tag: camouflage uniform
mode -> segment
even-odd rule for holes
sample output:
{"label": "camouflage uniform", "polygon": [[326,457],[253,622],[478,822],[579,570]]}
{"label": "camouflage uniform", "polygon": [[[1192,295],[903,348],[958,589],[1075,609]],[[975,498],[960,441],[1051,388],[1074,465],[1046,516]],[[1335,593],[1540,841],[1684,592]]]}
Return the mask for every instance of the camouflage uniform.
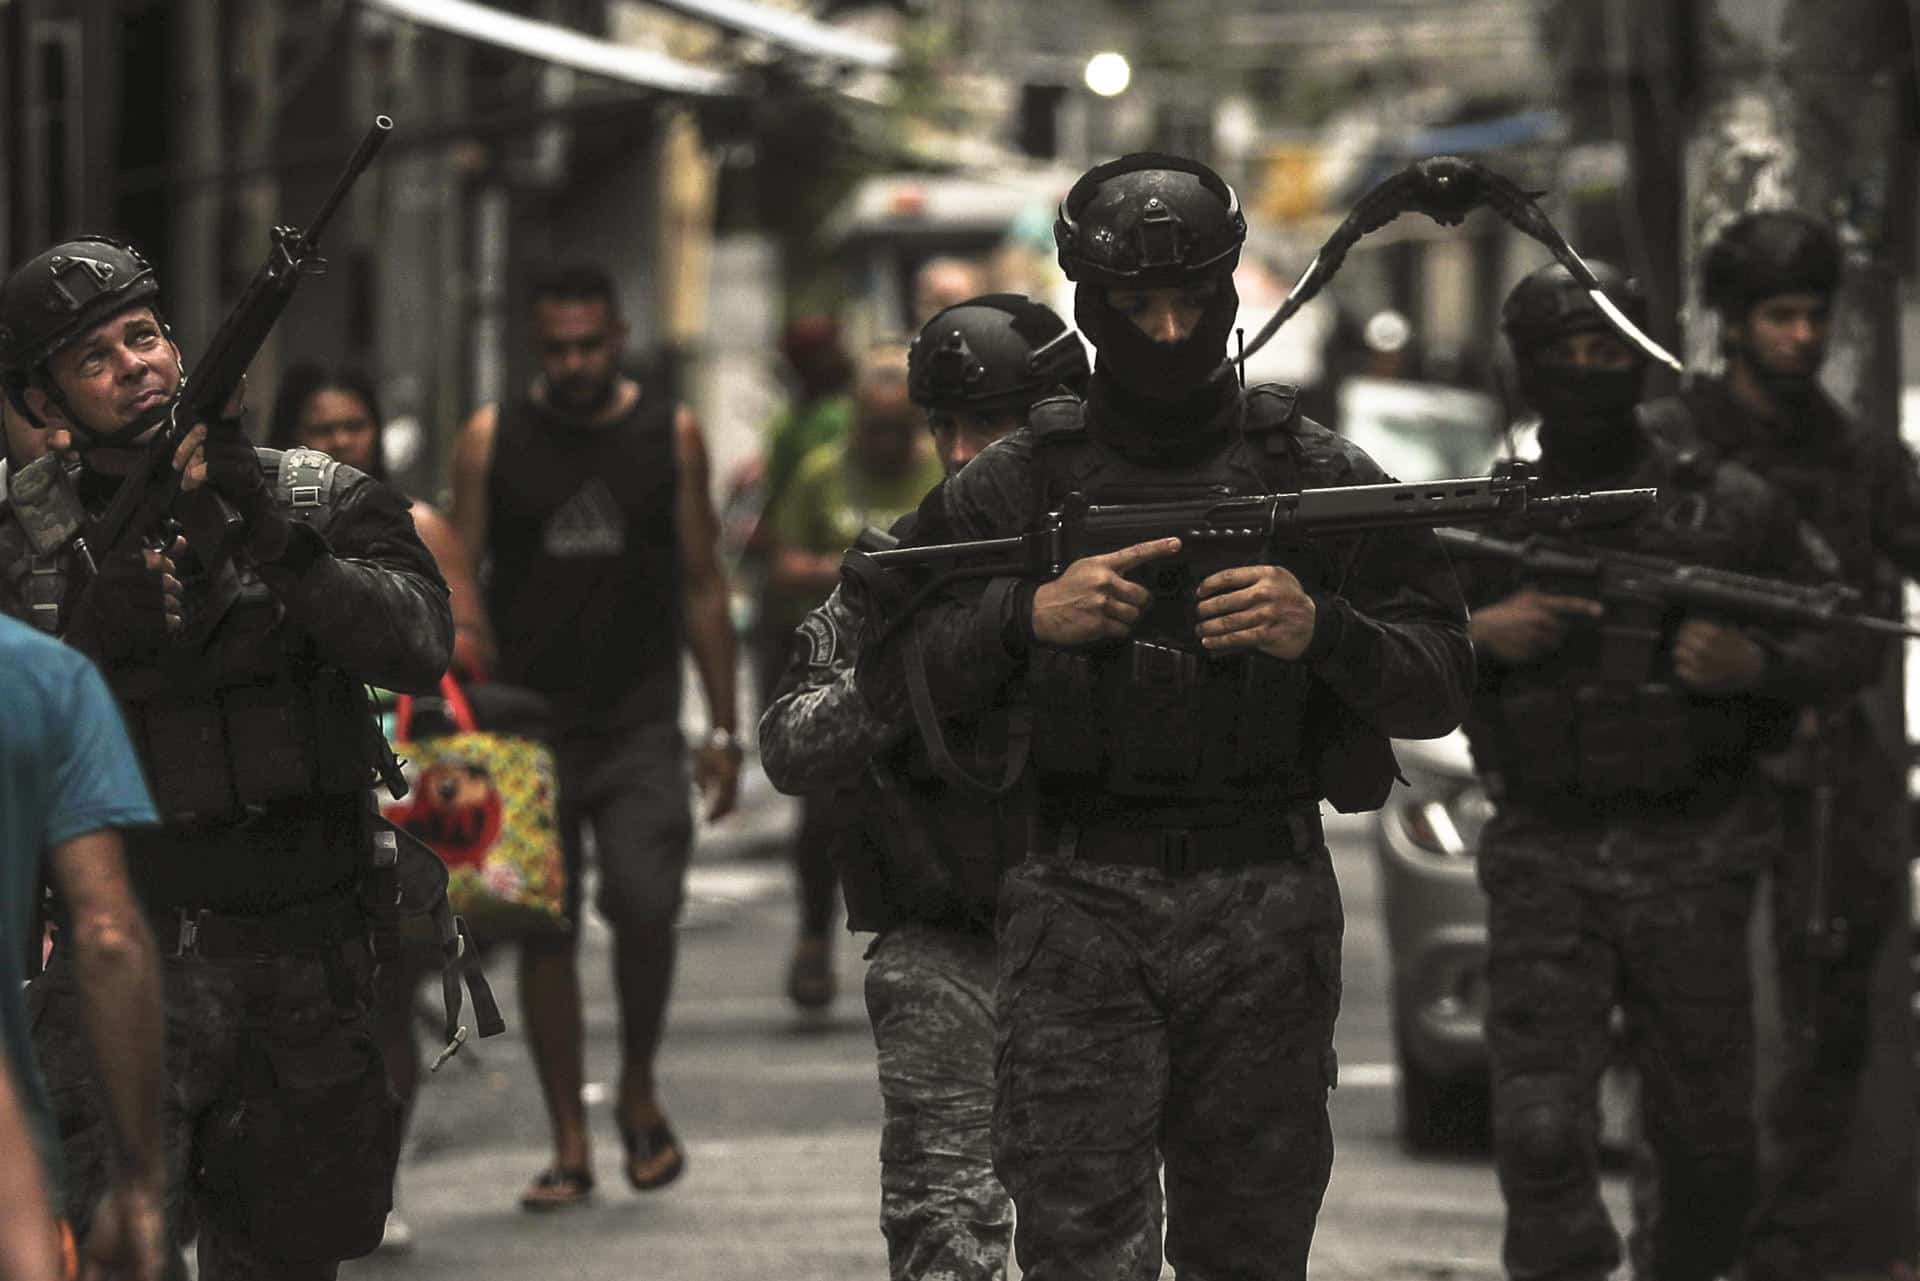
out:
{"label": "camouflage uniform", "polygon": [[[419,692],[432,688],[451,657],[452,625],[445,586],[397,492],[311,451],[258,451],[268,485],[293,524],[289,563],[255,564],[242,552],[212,576],[192,557],[181,562],[184,628],[149,652],[105,658],[101,668],[120,700],[164,825],[127,834],[129,872],[166,959],[168,1216],[175,1242],[198,1232],[200,1277],[333,1276],[337,1261],[368,1252],[380,1241],[399,1149],[399,1109],[368,1026],[372,962],[368,914],[361,900],[374,728],[359,683]],[[30,987],[36,1047],[44,1062],[70,1169],[66,1213],[82,1238],[109,1175],[106,1114],[96,1096],[70,964],[58,944],[50,970]],[[18,505],[0,509],[0,610],[64,634],[74,553],[69,546],[36,555],[23,530],[41,516]],[[83,469],[77,496],[92,511],[107,502],[116,481]]]}
{"label": "camouflage uniform", "polygon": [[[1845,1160],[1859,1106],[1860,1078],[1868,1057],[1874,969],[1889,930],[1901,927],[1906,870],[1896,826],[1906,816],[1903,724],[1864,697],[1848,704],[1831,733],[1836,790],[1829,867],[1830,917],[1843,922],[1838,953],[1818,968],[1818,994],[1807,991],[1814,970],[1806,930],[1810,853],[1810,763],[1805,740],[1764,764],[1779,786],[1787,837],[1773,866],[1773,932],[1788,1058],[1765,1114],[1777,1145],[1745,1248],[1749,1275],[1760,1281],[1817,1275],[1843,1248],[1834,1196],[1845,1187]],[[1883,570],[1883,558],[1909,578],[1920,578],[1920,474],[1899,442],[1852,423],[1822,392],[1806,407],[1810,420],[1783,427],[1756,421],[1718,380],[1702,380],[1684,396],[1648,406],[1659,429],[1694,439],[1759,474],[1793,500],[1800,515],[1816,525],[1840,561],[1842,577],[1885,611],[1900,612],[1897,586]],[[1888,645],[1877,657],[1879,668],[1899,651]]]}
{"label": "camouflage uniform", "polygon": [[[1779,847],[1779,811],[1751,769],[1759,739],[1844,675],[1843,652],[1823,640],[1757,637],[1769,655],[1761,689],[1718,699],[1687,693],[1665,668],[1675,617],[1647,620],[1661,638],[1651,671],[1603,676],[1603,655],[1639,621],[1610,617],[1597,628],[1577,627],[1558,650],[1516,667],[1485,658],[1467,732],[1497,808],[1479,847],[1479,877],[1490,898],[1487,1035],[1493,1075],[1496,1163],[1508,1213],[1503,1254],[1508,1274],[1523,1281],[1604,1278],[1620,1261],[1619,1239],[1598,1194],[1596,1089],[1609,1052],[1612,1011],[1623,1009],[1660,1189],[1659,1204],[1636,1222],[1634,1252],[1643,1276],[1669,1281],[1707,1281],[1733,1262],[1751,1195],[1753,1049],[1745,934],[1756,876]],[[1637,433],[1615,461],[1618,475],[1578,477],[1578,487],[1659,485],[1659,509],[1625,528],[1573,535],[1584,542],[1762,574],[1809,579],[1816,572],[1787,505],[1749,473],[1681,454]],[[1523,584],[1511,569],[1476,566],[1462,575],[1473,608],[1505,599]],[[1559,484],[1550,457],[1543,479]]]}
{"label": "camouflage uniform", "polygon": [[[989,909],[943,911],[896,893],[900,859],[883,832],[869,831],[839,849],[850,930],[879,933],[870,950],[865,995],[876,1048],[885,1119],[880,1148],[882,1197],[881,1220],[894,1281],[1002,1281],[1013,1225],[1011,1204],[992,1168],[988,1138],[993,1096],[993,949]],[[792,661],[758,727],[763,766],[778,788],[795,794],[845,786],[907,736],[909,720],[875,714],[855,682],[865,616],[837,590],[794,632]],[[913,526],[910,516],[894,527],[901,534]],[[871,779],[861,809],[873,800]]]}
{"label": "camouflage uniform", "polygon": [[[1326,727],[1360,723],[1381,734],[1418,737],[1447,733],[1464,705],[1472,667],[1456,587],[1440,548],[1424,530],[1331,540],[1306,549],[1299,572],[1318,604],[1315,635],[1302,662],[1260,668],[1297,692],[1258,699],[1247,713],[1299,737],[1312,759],[1245,782],[1145,799],[1112,795],[1099,779],[1063,782],[1048,757],[1068,749],[1068,734],[1035,715],[1036,816],[1028,861],[1005,880],[999,902],[995,1162],[1019,1209],[1016,1243],[1025,1277],[1155,1278],[1161,1263],[1159,1163],[1166,1162],[1167,1254],[1184,1276],[1301,1277],[1332,1155],[1325,1100],[1334,1080],[1331,1038],[1338,1002],[1341,908],[1315,805],[1332,755]],[[1183,406],[1146,423],[1118,402],[1127,396],[1096,371],[1085,417],[1097,464],[1149,486],[1256,492],[1279,475],[1306,487],[1378,482],[1381,470],[1343,439],[1293,414],[1290,391],[1271,387],[1241,394],[1224,370]],[[940,595],[919,618],[932,701],[940,716],[964,719],[1007,704],[1025,673],[1075,654],[1032,644],[1018,586],[997,582]],[[943,491],[945,535],[989,539],[1029,528],[1046,463],[1037,457],[1046,431],[1028,427],[987,448]],[[888,652],[861,684],[877,707],[904,707],[904,671]],[[1174,740],[1100,723],[1094,741],[1151,752]],[[1218,730],[1183,722],[1176,698],[1162,727],[1222,739]],[[1117,864],[1122,847],[1166,854],[1154,867]],[[1309,721],[1303,697],[1333,710],[1327,721]]]}

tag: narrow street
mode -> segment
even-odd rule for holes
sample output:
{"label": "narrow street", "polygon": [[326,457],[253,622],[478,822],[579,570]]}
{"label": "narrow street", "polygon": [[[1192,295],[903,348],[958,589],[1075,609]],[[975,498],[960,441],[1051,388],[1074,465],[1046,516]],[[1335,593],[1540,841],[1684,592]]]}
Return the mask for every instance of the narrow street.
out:
{"label": "narrow street", "polygon": [[[518,1031],[468,1049],[427,1084],[400,1180],[401,1204],[419,1239],[411,1256],[376,1256],[342,1268],[344,1278],[456,1278],[471,1281],[558,1275],[583,1278],[675,1277],[693,1281],[826,1281],[885,1277],[885,1249],[877,1228],[879,1103],[863,1005],[859,941],[842,934],[839,997],[828,1018],[800,1018],[780,994],[794,911],[780,843],[791,809],[752,769],[742,813],[703,834],[692,877],[678,983],[662,1065],[665,1103],[690,1150],[689,1173],[667,1191],[637,1196],[623,1182],[608,1093],[617,1043],[604,926],[592,919],[585,944],[590,1115],[595,1119],[597,1194],[591,1206],[541,1218],[517,1210],[517,1194],[546,1158],[546,1123],[532,1069]],[[1496,1278],[1501,1202],[1486,1159],[1414,1160],[1396,1142],[1385,966],[1367,829],[1352,819],[1328,825],[1346,900],[1345,1001],[1338,1039],[1342,1078],[1333,1105],[1339,1151],[1312,1258],[1316,1278]],[[500,957],[489,971],[512,1025],[517,1022],[511,957]],[[1609,1189],[1616,1216],[1624,1223],[1622,1189],[1615,1179]]]}

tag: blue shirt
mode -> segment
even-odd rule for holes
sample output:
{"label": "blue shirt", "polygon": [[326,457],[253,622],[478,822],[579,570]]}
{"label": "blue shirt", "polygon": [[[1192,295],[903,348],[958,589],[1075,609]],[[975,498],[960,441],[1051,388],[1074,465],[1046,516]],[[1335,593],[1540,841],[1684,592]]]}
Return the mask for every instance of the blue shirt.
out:
{"label": "blue shirt", "polygon": [[22,989],[29,950],[39,945],[32,933],[45,856],[61,843],[96,831],[157,823],[157,816],[117,706],[103,679],[84,655],[12,618],[0,616],[0,1038],[55,1187],[60,1183],[61,1165],[48,1094],[31,1052],[28,1021]]}

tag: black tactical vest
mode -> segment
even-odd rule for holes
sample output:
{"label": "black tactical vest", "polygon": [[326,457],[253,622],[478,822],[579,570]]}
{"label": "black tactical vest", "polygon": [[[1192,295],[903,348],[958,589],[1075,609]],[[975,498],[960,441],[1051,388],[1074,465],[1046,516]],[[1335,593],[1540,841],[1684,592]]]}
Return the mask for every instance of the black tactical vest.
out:
{"label": "black tactical vest", "polygon": [[[1253,811],[1327,796],[1322,779],[1322,749],[1354,733],[1353,719],[1303,666],[1256,654],[1217,657],[1206,654],[1193,634],[1192,592],[1212,568],[1178,558],[1146,567],[1154,599],[1132,638],[1071,650],[1037,645],[1030,656],[1026,689],[1033,715],[1032,758],[1041,804],[1052,818],[1112,818],[1116,804],[1141,821],[1193,826],[1236,821]],[[1051,510],[1072,492],[1096,504],[1188,500],[1300,489],[1304,480],[1293,388],[1270,384],[1247,389],[1222,446],[1187,466],[1143,467],[1101,443],[1085,424],[1082,406],[1070,397],[1043,401],[1032,411],[1036,513]],[[1332,574],[1323,551],[1309,542],[1275,546],[1272,561],[1290,568],[1309,593],[1327,588]],[[1393,775],[1390,752],[1382,739],[1369,754],[1379,775],[1359,790],[1384,792]],[[1348,779],[1333,782],[1343,804],[1359,799]]]}
{"label": "black tactical vest", "polygon": [[[1616,800],[1662,803],[1693,796],[1710,800],[1745,775],[1759,744],[1778,743],[1791,712],[1782,705],[1754,696],[1705,697],[1688,690],[1671,672],[1671,642],[1685,614],[1652,602],[1613,602],[1598,623],[1573,626],[1558,651],[1518,668],[1483,665],[1483,678],[1465,725],[1478,766],[1498,797],[1532,803],[1588,805]],[[1704,452],[1650,437],[1648,453],[1624,485],[1660,487],[1656,509],[1622,528],[1584,531],[1571,537],[1596,549],[1638,553],[1719,568],[1777,575],[1782,567],[1754,563],[1764,532],[1757,515],[1758,481]],[[1522,587],[1577,593],[1577,585],[1504,577],[1497,596],[1474,592],[1476,608]]]}
{"label": "black tactical vest", "polygon": [[[267,585],[249,568],[229,562],[211,577],[190,557],[182,567],[184,630],[181,637],[148,659],[110,663],[102,671],[115,693],[162,819],[170,824],[234,820],[287,800],[361,792],[370,784],[373,758],[364,690],[346,674],[318,662],[305,635],[286,625]],[[12,479],[13,500],[0,520],[0,570],[36,625],[55,634],[65,633],[77,555],[72,542],[84,514],[70,484],[60,484],[57,471],[41,472],[45,486],[19,484],[39,466],[59,467],[50,457]],[[329,509],[340,465],[318,451],[259,449],[262,466],[289,517],[311,524]],[[53,533],[62,535],[58,547],[37,550]]]}

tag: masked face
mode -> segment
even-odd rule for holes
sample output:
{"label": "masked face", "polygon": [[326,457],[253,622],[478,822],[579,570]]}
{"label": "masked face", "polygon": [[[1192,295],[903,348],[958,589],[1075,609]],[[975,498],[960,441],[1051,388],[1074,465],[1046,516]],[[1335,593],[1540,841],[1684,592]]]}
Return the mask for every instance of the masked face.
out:
{"label": "masked face", "polygon": [[1633,410],[1641,396],[1645,360],[1609,331],[1585,331],[1561,336],[1519,362],[1521,389],[1529,404],[1541,414],[1543,438],[1550,449],[1604,450],[1630,439]]}
{"label": "masked face", "polygon": [[1238,311],[1238,297],[1229,274],[1221,272],[1181,286],[1138,289],[1111,289],[1088,284],[1078,286],[1075,297],[1076,322],[1098,349],[1102,368],[1129,390],[1151,399],[1176,400],[1203,384],[1226,359],[1226,339]]}

